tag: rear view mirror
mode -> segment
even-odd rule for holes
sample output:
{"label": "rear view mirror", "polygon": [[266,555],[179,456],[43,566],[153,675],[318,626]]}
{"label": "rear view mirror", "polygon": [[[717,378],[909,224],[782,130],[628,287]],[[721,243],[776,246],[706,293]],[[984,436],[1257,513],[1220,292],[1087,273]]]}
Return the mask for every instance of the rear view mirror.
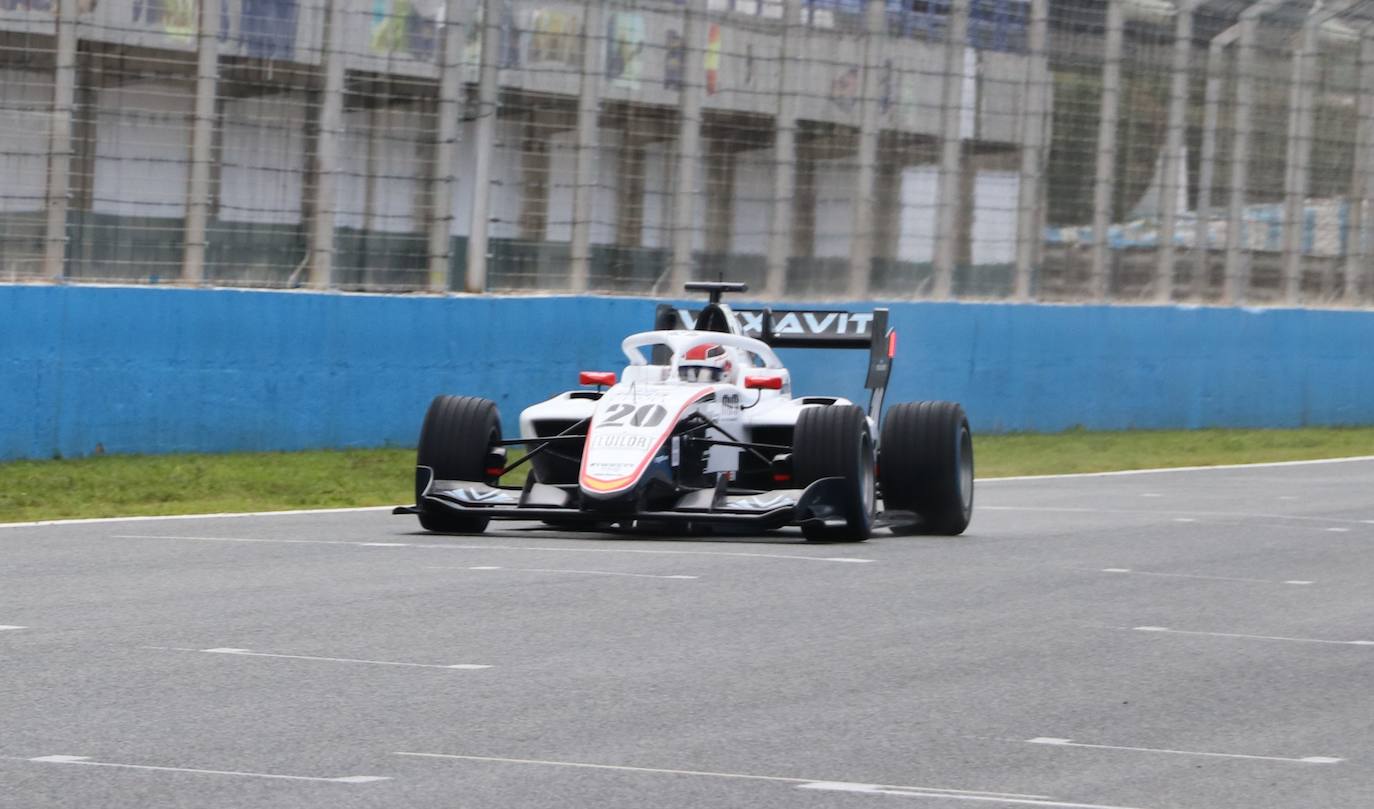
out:
{"label": "rear view mirror", "polygon": [[616,384],[616,374],[612,372],[581,371],[579,375],[579,384],[586,385],[610,386]]}
{"label": "rear view mirror", "polygon": [[780,376],[766,375],[750,375],[745,378],[744,383],[744,387],[748,389],[758,389],[781,390],[783,386],[783,380]]}

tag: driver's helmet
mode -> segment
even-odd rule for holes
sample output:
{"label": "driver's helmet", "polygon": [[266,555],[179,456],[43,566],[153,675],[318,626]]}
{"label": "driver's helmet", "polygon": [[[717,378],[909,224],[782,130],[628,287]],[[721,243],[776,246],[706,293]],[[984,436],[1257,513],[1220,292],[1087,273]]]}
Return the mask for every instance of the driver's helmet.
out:
{"label": "driver's helmet", "polygon": [[714,344],[694,346],[686,352],[679,364],[679,376],[681,380],[689,382],[720,382],[733,368],[725,347]]}

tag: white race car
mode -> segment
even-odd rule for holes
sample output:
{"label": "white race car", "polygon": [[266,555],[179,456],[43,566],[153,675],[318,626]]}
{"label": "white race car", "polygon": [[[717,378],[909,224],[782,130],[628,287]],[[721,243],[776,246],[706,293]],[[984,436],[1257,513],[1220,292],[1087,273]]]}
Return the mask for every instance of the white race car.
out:
{"label": "white race car", "polygon": [[[525,409],[520,416],[520,439],[504,440],[497,405],[486,398],[438,395],[426,414],[417,449],[416,506],[397,508],[397,513],[416,514],[425,529],[440,532],[482,532],[491,519],[539,520],[565,528],[635,527],[687,533],[726,526],[753,532],[797,525],[810,542],[859,542],[883,526],[896,533],[961,534],[972,516],[974,479],[971,431],[960,404],[934,401],[898,404],[882,414],[882,402],[895,352],[896,334],[887,328],[887,309],[870,313],[734,311],[720,300],[724,292],[746,292],[744,284],[701,282],[686,288],[710,293],[710,302],[695,314],[660,305],[655,330],[630,335],[621,344],[629,362],[618,380],[613,372],[581,372],[579,381],[588,388],[565,392]],[[791,377],[773,348],[865,348],[869,353],[867,410],[837,396],[793,396]],[[499,486],[500,477],[526,462],[532,467],[522,487]],[[508,464],[506,446],[523,445],[527,453]],[[691,317],[692,329],[672,328]]]}

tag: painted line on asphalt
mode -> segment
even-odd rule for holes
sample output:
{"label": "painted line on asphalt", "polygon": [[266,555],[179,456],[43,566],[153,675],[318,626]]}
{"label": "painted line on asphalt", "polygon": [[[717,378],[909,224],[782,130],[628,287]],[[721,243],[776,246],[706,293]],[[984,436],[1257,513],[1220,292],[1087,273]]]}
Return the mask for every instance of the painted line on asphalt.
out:
{"label": "painted line on asphalt", "polygon": [[[585,548],[534,546],[471,545],[412,543],[387,543],[388,547],[400,546],[424,549],[453,550],[567,552],[588,553],[606,553],[715,556],[781,559],[809,561],[848,563],[870,563],[876,560],[862,558],[716,551],[663,549]],[[312,544],[363,547],[374,547],[373,543],[335,540],[217,537],[178,535],[111,535],[111,539],[134,539],[248,543]]]}
{"label": "painted line on asphalt", "polygon": [[275,658],[331,662],[442,669],[459,670],[476,670],[492,668],[490,665],[472,664],[433,664],[406,662],[298,655],[256,652],[245,649],[226,647],[199,649],[172,647],[146,646],[140,648],[154,650],[192,652],[252,657]]}
{"label": "painted line on asphalt", "polygon": [[1087,748],[1178,755],[1235,759],[1272,761],[1290,763],[1321,764],[1333,764],[1343,762],[1342,758],[1323,756],[1285,757],[1199,751],[1189,751],[1172,749],[1080,743],[1069,739],[1049,737],[1039,737],[1025,740],[1026,743],[1059,747]]}
{"label": "painted line on asphalt", "polygon": [[1374,646],[1374,641],[1366,640],[1357,640],[1345,641],[1325,639],[1233,633],[1181,630],[1158,626],[1139,626],[1135,627],[1112,627],[1115,629],[1162,634],[1170,634],[1260,640],[1335,645]]}
{"label": "painted line on asphalt", "polygon": [[1081,572],[1096,572],[1154,577],[1193,579],[1201,580],[1294,585],[1311,585],[1315,581],[1307,580],[1272,580],[1252,578],[1157,572],[1136,570],[1131,568],[1103,568],[1095,571],[1082,568],[1072,568]]}
{"label": "painted line on asphalt", "polygon": [[19,630],[25,629],[25,626],[9,625],[0,625],[0,631]]}
{"label": "painted line on asphalt", "polygon": [[599,576],[624,577],[675,580],[697,580],[699,576],[687,575],[669,575],[630,573],[611,571],[568,569],[515,568],[499,566],[476,566],[466,567],[444,566],[426,566],[422,569],[436,570],[504,571],[561,574],[581,574]]}
{"label": "painted line on asphalt", "polygon": [[[566,761],[414,752],[395,752],[394,755],[411,757],[545,766],[656,774],[680,775],[786,783],[794,784],[841,783],[822,779],[761,775],[726,772],[628,766]],[[1050,800],[1049,796],[933,787],[891,785],[872,785],[885,789],[912,790],[931,797],[975,796],[983,798]]]}
{"label": "painted line on asphalt", "polygon": [[987,795],[971,795],[945,794],[900,788],[888,788],[877,785],[842,782],[814,782],[798,785],[799,789],[920,798],[992,803],[1002,805],[1056,807],[1060,809],[1133,809],[1117,805],[1072,802],[1047,799],[1002,797]]}
{"label": "painted line on asphalt", "polygon": [[318,777],[267,773],[159,766],[93,761],[89,757],[65,755],[50,755],[31,758],[4,756],[0,758],[38,763],[80,765],[85,766],[186,773],[257,778],[267,779],[358,784],[391,780],[391,777],[369,776]]}
{"label": "painted line on asphalt", "polygon": [[1031,506],[984,506],[977,507],[981,511],[1028,512],[1037,513],[1148,515],[1160,516],[1181,515],[1194,515],[1189,517],[1176,517],[1175,520],[1181,522],[1196,522],[1198,517],[1260,519],[1283,520],[1318,523],[1336,523],[1349,525],[1374,524],[1372,520],[1362,520],[1263,513],[1204,511],[1187,509],[1124,509],[1073,507]]}
{"label": "painted line on asphalt", "polygon": [[226,512],[174,515],[157,515],[46,520],[23,522],[0,523],[0,529],[131,522],[234,518],[249,517],[260,517],[389,511],[395,506],[371,506],[367,507],[353,507],[241,512]]}
{"label": "painted line on asphalt", "polygon": [[978,483],[987,483],[1125,476],[1179,472],[1275,468],[1374,461],[1374,456],[1354,456],[1350,457],[1274,462],[1204,466],[1166,467],[1099,472],[1044,475],[1014,476],[976,479]]}

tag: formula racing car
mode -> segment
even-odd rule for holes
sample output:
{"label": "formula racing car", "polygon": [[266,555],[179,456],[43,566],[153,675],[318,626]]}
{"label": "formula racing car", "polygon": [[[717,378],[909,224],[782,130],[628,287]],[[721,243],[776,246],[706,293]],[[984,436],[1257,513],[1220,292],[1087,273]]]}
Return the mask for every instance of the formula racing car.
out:
{"label": "formula racing car", "polygon": [[[622,373],[582,371],[578,388],[525,408],[519,419],[520,438],[505,439],[496,403],[484,398],[440,395],[429,406],[419,437],[414,505],[395,512],[417,515],[423,528],[438,532],[482,532],[492,519],[537,520],[564,528],[604,529],[611,526],[688,533],[719,529],[758,531],[797,525],[810,542],[859,542],[883,526],[897,533],[960,535],[971,521],[975,471],[970,427],[959,403],[932,401],[897,404],[883,414],[883,401],[895,354],[896,334],[887,327],[888,312],[733,310],[721,300],[724,293],[747,291],[743,283],[687,283],[688,291],[707,291],[710,300],[697,312],[659,305],[654,330],[630,335],[621,344],[629,363]],[[793,396],[791,376],[775,352],[776,348],[856,348],[868,350],[867,409],[837,396]],[[499,479],[523,463],[531,466],[522,487],[502,486]],[[509,446],[524,446],[527,452],[508,463]]]}

